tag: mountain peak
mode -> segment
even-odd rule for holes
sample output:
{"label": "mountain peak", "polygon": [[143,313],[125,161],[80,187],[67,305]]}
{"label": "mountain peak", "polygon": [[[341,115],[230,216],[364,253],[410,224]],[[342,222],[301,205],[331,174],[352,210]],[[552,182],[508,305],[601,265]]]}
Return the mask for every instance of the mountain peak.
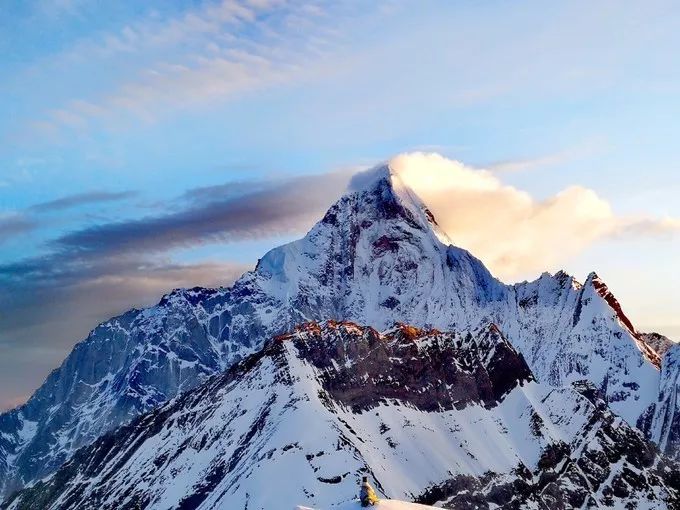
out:
{"label": "mountain peak", "polygon": [[435,153],[411,152],[409,153],[401,153],[365,171],[356,174],[352,179],[348,187],[350,191],[359,191],[371,188],[380,180],[389,180],[394,186],[413,188],[416,180],[431,186],[435,186],[441,177],[440,165],[450,161],[440,155]]}
{"label": "mountain peak", "polygon": [[435,164],[428,164],[434,161],[445,160],[442,156],[435,154],[413,153],[405,153],[396,156],[385,162],[369,170],[356,174],[352,179],[348,187],[348,194],[359,193],[375,193],[384,200],[398,205],[409,213],[410,219],[433,231],[439,241],[445,245],[453,244],[447,234],[440,228],[435,216],[419,195],[417,189],[421,187],[435,187],[442,176],[439,167]]}
{"label": "mountain peak", "polygon": [[630,320],[623,311],[621,305],[605,283],[595,272],[590,272],[586,281],[586,287],[592,287],[599,296],[602,297],[615,313],[620,322],[625,325],[633,336],[638,337],[636,329]]}
{"label": "mountain peak", "polygon": [[588,277],[584,286],[592,289],[596,294],[600,296],[612,311],[615,318],[624,328],[626,328],[633,339],[638,349],[647,360],[658,369],[661,369],[661,356],[647,341],[644,334],[638,332],[632,322],[624,312],[622,306],[603,280],[594,272],[591,272]]}

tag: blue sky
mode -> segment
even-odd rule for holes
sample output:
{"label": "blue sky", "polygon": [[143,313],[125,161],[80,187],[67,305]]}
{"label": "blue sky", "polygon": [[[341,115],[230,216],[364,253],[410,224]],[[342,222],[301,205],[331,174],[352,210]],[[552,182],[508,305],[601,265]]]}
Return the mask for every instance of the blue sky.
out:
{"label": "blue sky", "polygon": [[[582,280],[593,268],[607,281],[637,325],[680,338],[678,255],[679,190],[680,68],[676,65],[680,36],[680,9],[675,2],[569,2],[301,1],[270,0],[103,2],[89,0],[7,1],[0,12],[0,259],[4,293],[0,293],[0,372],[4,376],[0,407],[24,399],[97,322],[134,305],[150,304],[173,286],[228,283],[270,247],[300,235],[341,191],[349,173],[408,150],[435,151],[473,167],[490,169],[499,181],[529,194],[539,204],[575,184],[595,191],[620,218],[633,218],[636,226],[588,240],[567,257],[554,257],[544,270],[566,269]],[[281,215],[256,205],[244,228],[236,224],[255,198],[279,204]],[[505,280],[533,278],[541,272],[534,268],[502,275]],[[308,192],[305,208],[294,202],[301,189]],[[157,234],[150,242],[143,233],[151,227]]]}

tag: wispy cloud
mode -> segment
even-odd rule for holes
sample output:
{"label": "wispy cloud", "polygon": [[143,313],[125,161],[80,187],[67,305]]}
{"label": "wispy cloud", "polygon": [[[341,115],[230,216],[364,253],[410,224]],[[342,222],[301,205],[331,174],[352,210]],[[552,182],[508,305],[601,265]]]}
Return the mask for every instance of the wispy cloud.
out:
{"label": "wispy cloud", "polygon": [[623,219],[618,224],[611,235],[618,236],[656,234],[672,234],[680,231],[680,218],[665,217],[659,218],[640,217],[636,218]]}
{"label": "wispy cloud", "polygon": [[584,158],[600,152],[607,147],[608,143],[603,137],[591,137],[573,146],[547,154],[522,158],[507,159],[493,162],[487,164],[481,165],[481,167],[495,174],[500,174],[522,172],[570,163]]}
{"label": "wispy cloud", "polygon": [[484,166],[491,172],[500,174],[505,173],[509,173],[532,170],[538,168],[561,164],[567,162],[572,159],[572,155],[568,153],[557,153],[533,158],[519,159],[498,161]]}
{"label": "wispy cloud", "polygon": [[339,15],[351,8],[345,2],[336,5],[312,0],[292,3],[275,0],[224,0],[218,3],[206,2],[177,17],[166,19],[152,18],[123,27],[117,32],[100,34],[97,39],[80,42],[55,59],[66,61],[71,67],[90,62],[92,58],[114,62],[125,67],[124,78],[113,82],[111,87],[92,97],[74,97],[46,112],[43,118],[31,120],[31,128],[47,134],[60,135],[60,128],[81,131],[100,122],[109,127],[113,125],[132,125],[140,120],[153,121],[172,112],[220,101],[293,80],[299,82],[309,76],[313,62],[328,70],[328,53],[338,44],[337,24]]}
{"label": "wispy cloud", "polygon": [[30,209],[36,212],[43,212],[63,210],[84,205],[120,201],[128,199],[138,194],[133,191],[110,192],[106,191],[91,191],[67,196],[57,199],[33,205]]}
{"label": "wispy cloud", "polygon": [[[410,2],[392,2],[389,8],[370,2],[304,0],[299,2],[226,0],[185,3],[134,21],[127,19],[118,25],[69,45],[64,51],[35,63],[24,77],[69,75],[59,93],[46,99],[44,110],[25,119],[31,130],[67,139],[70,132],[127,127],[206,107],[217,110],[223,102],[284,85],[305,85],[316,79],[324,82],[303,106],[315,120],[328,116],[376,136],[427,119],[423,112],[454,115],[462,107],[510,98],[516,106],[554,98],[579,98],[638,86],[646,73],[630,73],[640,56],[639,46],[653,51],[658,57],[646,63],[667,82],[673,45],[667,34],[678,32],[662,1],[639,9],[622,8],[610,2],[588,5],[589,16],[583,17],[585,2],[544,6],[536,1],[521,9],[501,8],[492,16],[483,8],[472,8],[466,4],[426,2],[420,9],[410,9]],[[78,88],[79,76],[90,77],[95,66],[108,79],[97,80],[94,86]],[[521,167],[511,162],[498,162],[497,171],[513,171]],[[616,38],[623,26],[632,36],[623,41]],[[547,21],[541,30],[533,30],[539,20]],[[654,30],[664,20],[665,30]],[[412,30],[413,26],[424,26],[427,30]]]}

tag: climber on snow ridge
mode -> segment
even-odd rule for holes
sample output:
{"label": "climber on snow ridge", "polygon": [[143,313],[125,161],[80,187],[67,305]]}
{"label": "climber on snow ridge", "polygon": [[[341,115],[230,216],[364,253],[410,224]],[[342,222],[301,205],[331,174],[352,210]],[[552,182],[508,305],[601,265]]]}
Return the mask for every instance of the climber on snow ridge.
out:
{"label": "climber on snow ridge", "polygon": [[378,498],[374,490],[368,481],[368,477],[364,476],[362,482],[359,496],[362,507],[366,507],[370,505],[374,505],[378,500]]}

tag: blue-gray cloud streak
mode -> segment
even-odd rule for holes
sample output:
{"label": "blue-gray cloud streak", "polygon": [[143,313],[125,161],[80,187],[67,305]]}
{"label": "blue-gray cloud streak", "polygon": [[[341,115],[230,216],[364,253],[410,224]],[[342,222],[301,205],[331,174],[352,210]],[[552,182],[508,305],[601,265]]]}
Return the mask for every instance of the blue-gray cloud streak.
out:
{"label": "blue-gray cloud streak", "polygon": [[27,233],[37,228],[37,223],[32,219],[22,214],[12,214],[4,217],[0,216],[0,244],[1,244],[13,237]]}

